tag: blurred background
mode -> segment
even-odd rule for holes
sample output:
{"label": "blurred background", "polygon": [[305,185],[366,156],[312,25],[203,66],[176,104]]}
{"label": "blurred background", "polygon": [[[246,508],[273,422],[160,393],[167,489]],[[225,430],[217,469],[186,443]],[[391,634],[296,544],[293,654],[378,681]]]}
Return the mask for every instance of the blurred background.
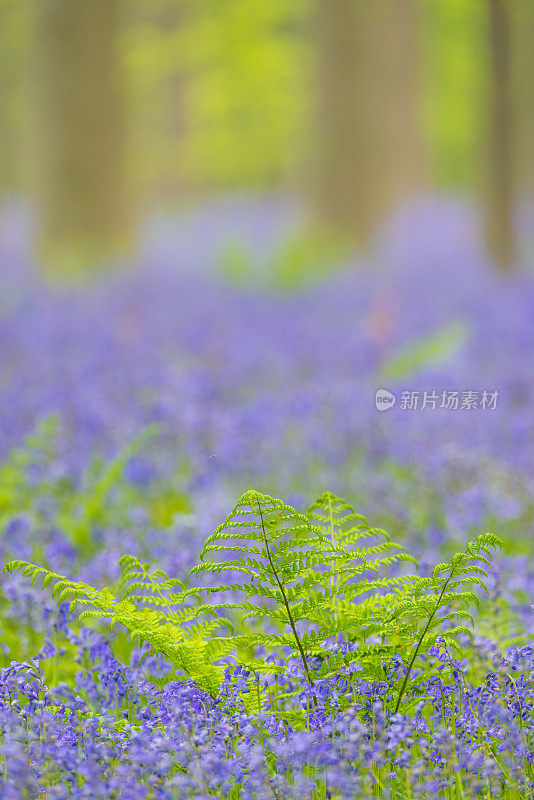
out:
{"label": "blurred background", "polygon": [[[0,0],[0,199],[4,217],[22,219],[42,267],[61,278],[128,259],[163,220],[229,195],[287,199],[299,213],[299,226],[317,240],[368,250],[381,226],[397,212],[430,193],[460,197],[477,211],[477,231],[495,266],[508,270],[532,260],[533,238],[529,232],[534,184],[534,2],[527,0],[216,0]],[[236,269],[248,272],[234,240],[228,236],[225,259]]]}
{"label": "blurred background", "polygon": [[[303,508],[329,488],[430,561],[487,529],[513,540],[519,558],[512,570],[528,625],[534,578],[531,557],[534,526],[534,1],[525,0],[0,0],[0,555],[39,559],[70,573],[77,557],[89,582],[111,580],[112,563],[124,552],[142,553],[174,575],[196,560],[199,540],[222,520],[243,490],[255,487]],[[381,414],[374,403],[378,388],[396,394],[396,406]],[[402,407],[403,392],[418,393],[419,406]],[[457,392],[458,407],[441,402],[447,392]],[[424,392],[436,393],[437,401],[422,408]],[[499,400],[489,409],[481,398],[491,395]],[[464,392],[477,402],[463,405]]]}

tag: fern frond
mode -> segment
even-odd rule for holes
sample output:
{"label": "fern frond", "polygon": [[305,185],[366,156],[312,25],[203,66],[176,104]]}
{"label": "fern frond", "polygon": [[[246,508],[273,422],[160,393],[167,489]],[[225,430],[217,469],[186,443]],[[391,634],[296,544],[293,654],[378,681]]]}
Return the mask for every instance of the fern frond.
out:
{"label": "fern frond", "polygon": [[[327,677],[357,661],[370,676],[383,676],[380,663],[399,652],[405,659],[413,652],[396,702],[398,711],[417,655],[434,643],[440,634],[451,647],[470,632],[472,606],[478,607],[480,590],[485,591],[493,550],[502,546],[501,539],[486,532],[468,544],[464,552],[436,566],[431,576],[423,577],[410,573],[391,574],[391,567],[403,568],[416,560],[382,530],[372,527],[349,504],[329,492],[322,495],[304,515],[283,501],[250,489],[241,496],[228,516],[204,542],[199,563],[192,568],[187,581],[180,581],[128,554],[118,561],[121,573],[117,592],[107,588],[100,590],[25,561],[10,561],[3,572],[17,572],[51,590],[58,603],[68,599],[70,609],[79,609],[79,620],[106,620],[112,631],[118,623],[126,629],[132,639],[149,645],[149,653],[160,653],[215,697],[224,678],[223,662],[233,658],[250,667],[254,674],[280,674],[280,665],[260,661],[254,653],[258,648],[281,655],[287,662],[299,657],[313,693],[314,680]],[[246,707],[253,707],[264,700],[261,689],[243,696]],[[331,644],[340,635],[352,643],[346,652]],[[310,669],[310,657],[319,658],[318,670]],[[213,577],[224,576],[214,585]]]}
{"label": "fern frond", "polygon": [[[211,636],[217,630],[230,624],[225,618],[198,623],[198,609],[183,609],[179,615],[149,608],[138,609],[129,599],[119,599],[107,588],[100,591],[84,583],[72,581],[64,576],[49,571],[36,565],[21,561],[11,561],[4,566],[4,573],[20,572],[34,581],[43,577],[43,588],[53,583],[52,595],[58,603],[70,600],[69,612],[77,606],[81,609],[81,621],[89,619],[108,620],[111,632],[118,623],[125,627],[132,639],[148,643],[154,651],[160,653],[185,670],[200,686],[211,692],[222,678],[222,671],[203,658],[203,648],[198,645]],[[121,561],[121,566],[127,571],[131,569],[133,562],[129,557]],[[190,592],[185,591],[186,600],[190,597]],[[191,626],[184,625],[196,620]]]}
{"label": "fern frond", "polygon": [[[459,576],[466,576],[471,578],[471,584],[477,585],[488,591],[482,579],[478,577],[483,571],[476,562],[482,562],[491,566],[491,550],[503,548],[502,540],[491,534],[485,533],[468,543],[464,552],[455,554],[449,563],[440,563],[434,568],[431,579],[424,582],[420,587],[433,592],[435,600],[430,610],[426,624],[419,637],[398,696],[395,712],[399,709],[412,667],[422,647],[437,639],[439,627],[446,621],[462,620],[467,618],[474,624],[473,619],[467,611],[455,608],[451,611],[446,611],[445,616],[437,617],[441,611],[458,603],[467,606],[474,604],[478,607],[478,597],[471,590],[451,591]],[[453,642],[458,635],[466,634],[471,635],[467,627],[461,624],[448,629],[447,634],[447,642]],[[417,589],[413,599],[428,609],[428,602],[423,603],[427,598],[418,597]],[[461,577],[461,585],[465,585],[464,578]]]}

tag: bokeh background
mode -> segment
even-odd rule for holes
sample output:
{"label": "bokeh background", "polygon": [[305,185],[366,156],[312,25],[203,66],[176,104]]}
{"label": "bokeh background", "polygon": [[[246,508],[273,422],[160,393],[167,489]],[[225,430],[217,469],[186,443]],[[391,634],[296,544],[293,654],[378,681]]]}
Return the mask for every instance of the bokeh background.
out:
{"label": "bokeh background", "polygon": [[[0,0],[0,449],[5,460],[0,475],[4,555],[42,559],[101,584],[114,578],[113,561],[125,551],[143,553],[176,575],[196,559],[199,543],[245,488],[256,487],[304,507],[327,487],[344,496],[426,559],[489,527],[514,543],[513,584],[528,627],[533,523],[534,331],[534,4],[527,0],[58,0]],[[478,392],[478,407],[441,408],[443,391]],[[402,408],[403,392],[437,392],[437,407]],[[374,407],[377,388],[392,390],[399,402],[385,413]],[[499,392],[496,409],[481,408],[482,392]],[[122,450],[141,435],[136,451]]]}
{"label": "bokeh background", "polygon": [[529,256],[528,234],[521,237],[521,219],[533,187],[534,92],[533,9],[530,0],[289,0],[219,0],[153,0],[98,0],[92,2],[1,0],[2,97],[0,191],[4,203],[19,197],[37,216],[39,245],[53,268],[69,270],[103,260],[130,245],[139,244],[150,214],[170,215],[231,194],[294,198],[305,211],[307,223],[341,234],[361,248],[368,247],[378,227],[394,213],[428,192],[466,197],[480,212],[480,233],[496,263],[508,267]]}

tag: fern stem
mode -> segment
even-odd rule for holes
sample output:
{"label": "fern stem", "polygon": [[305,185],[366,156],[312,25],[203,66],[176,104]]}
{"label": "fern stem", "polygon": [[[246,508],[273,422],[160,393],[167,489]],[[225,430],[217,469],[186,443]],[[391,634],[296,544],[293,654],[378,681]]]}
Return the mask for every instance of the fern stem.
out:
{"label": "fern stem", "polygon": [[[283,585],[279,578],[271,555],[260,504],[258,502],[258,508],[267,555],[275,579],[280,591],[285,606],[289,621],[301,658],[305,671],[309,685],[313,687],[313,680],[308,665],[305,653],[298,635],[295,624],[287,598]],[[314,696],[314,704],[317,705],[316,699]]]}
{"label": "fern stem", "polygon": [[394,713],[398,712],[400,705],[409,677],[411,670],[419,652],[425,636],[437,611],[440,607],[441,600],[450,581],[454,574],[454,570],[453,568],[444,584],[435,606],[419,639],[409,665],[398,697]]}

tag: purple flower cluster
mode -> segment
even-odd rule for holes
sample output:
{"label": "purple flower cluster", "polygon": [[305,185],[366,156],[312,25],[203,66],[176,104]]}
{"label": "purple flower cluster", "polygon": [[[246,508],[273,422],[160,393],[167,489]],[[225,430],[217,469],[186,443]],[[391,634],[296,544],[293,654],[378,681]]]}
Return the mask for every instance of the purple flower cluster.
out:
{"label": "purple flower cluster", "polygon": [[[18,445],[45,413],[58,413],[65,428],[55,469],[73,477],[96,448],[124,444],[151,420],[161,422],[167,447],[130,463],[127,473],[132,483],[144,486],[178,469],[186,490],[204,495],[230,484],[260,485],[279,493],[306,492],[320,483],[338,491],[353,485],[361,498],[380,496],[388,475],[357,485],[386,458],[407,464],[427,483],[452,489],[460,460],[464,477],[446,512],[447,533],[478,522],[485,514],[515,520],[524,511],[525,499],[517,489],[518,478],[528,492],[534,455],[531,445],[533,389],[532,354],[534,283],[528,273],[506,280],[492,273],[477,246],[473,220],[466,210],[430,201],[392,227],[373,263],[351,263],[327,282],[283,295],[227,285],[217,274],[217,258],[226,237],[239,232],[258,251],[283,234],[283,208],[224,204],[176,223],[176,231],[148,241],[141,265],[84,291],[47,289],[29,268],[23,269],[23,253],[13,245],[3,255],[0,330],[3,367],[0,382],[2,448]],[[378,414],[373,404],[383,366],[401,349],[457,319],[465,322],[469,340],[444,362],[427,362],[412,375],[388,381],[399,396],[402,390],[497,390],[500,394],[496,411],[401,410]]]}
{"label": "purple flower cluster", "polygon": [[[477,240],[475,215],[452,201],[429,199],[391,223],[370,259],[353,259],[329,278],[284,294],[251,284],[235,286],[221,274],[221,254],[228,240],[240,237],[268,283],[271,253],[296,220],[283,204],[248,200],[217,202],[200,213],[148,228],[138,263],[84,289],[46,286],[31,263],[28,233],[18,218],[3,218],[0,235],[0,559],[36,560],[101,588],[119,577],[114,564],[125,551],[162,566],[169,576],[182,578],[197,559],[199,546],[244,490],[254,485],[299,507],[329,487],[418,554],[423,571],[438,562],[440,553],[488,528],[512,542],[491,585],[491,610],[461,661],[438,646],[414,666],[404,716],[391,713],[405,664],[396,658],[371,682],[354,667],[310,688],[297,665],[290,663],[280,675],[253,675],[230,663],[217,698],[176,676],[172,666],[132,648],[119,635],[111,645],[91,628],[71,629],[65,606],[57,613],[43,603],[43,595],[14,576],[3,579],[0,635],[0,796],[7,798],[209,798],[363,798],[395,792],[395,797],[500,796],[508,789],[526,798],[534,792],[532,756],[534,655],[525,637],[534,633],[532,541],[533,526],[534,278],[526,271],[505,277],[492,273]],[[379,387],[395,392],[498,391],[499,400],[494,410],[395,407],[382,414],[374,405]],[[390,364],[421,341],[456,321],[467,331],[465,342],[394,374]],[[122,464],[116,454],[152,422],[158,431]],[[50,425],[28,441],[41,420],[52,414],[59,420],[56,434]],[[249,711],[255,691],[265,698],[259,713]]]}
{"label": "purple flower cluster", "polygon": [[[422,662],[420,677],[411,690],[411,711],[403,715],[391,712],[391,700],[404,667],[400,658],[383,665],[384,678],[371,681],[358,676],[358,669],[353,667],[313,686],[314,704],[304,674],[296,665],[285,674],[286,701],[279,702],[281,685],[259,675],[253,681],[243,668],[229,666],[218,696],[213,697],[188,680],[175,680],[171,666],[136,649],[128,666],[116,658],[107,640],[91,629],[71,630],[63,615],[52,624],[77,667],[69,682],[49,679],[58,668],[58,645],[47,639],[38,655],[28,661],[14,662],[0,671],[1,795],[11,800],[26,798],[209,798],[316,798],[318,787],[332,799],[374,796],[394,785],[398,797],[440,797],[458,780],[469,797],[481,792],[486,796],[514,787],[527,795],[532,789],[534,715],[533,710],[534,648],[525,646],[499,651],[490,640],[476,640],[467,659],[459,661],[437,644]],[[243,700],[258,689],[267,697],[260,713],[248,713]],[[304,724],[291,723],[299,714]]]}

